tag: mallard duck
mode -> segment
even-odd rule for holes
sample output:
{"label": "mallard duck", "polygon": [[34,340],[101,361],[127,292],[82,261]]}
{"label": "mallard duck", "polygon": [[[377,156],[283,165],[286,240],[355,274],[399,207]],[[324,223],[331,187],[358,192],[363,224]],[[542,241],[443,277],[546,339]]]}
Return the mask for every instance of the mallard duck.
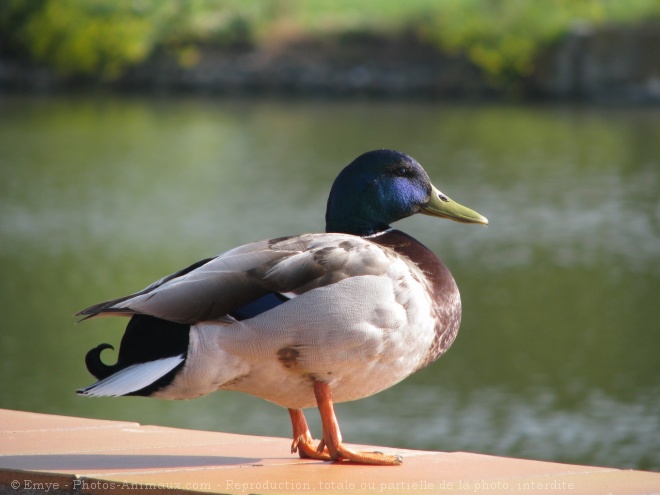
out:
{"label": "mallard duck", "polygon": [[[340,172],[331,189],[326,210],[326,232],[276,238],[247,244],[201,261],[157,281],[137,293],[94,305],[76,314],[87,319],[100,316],[130,316],[115,365],[103,364],[100,352],[113,346],[104,343],[86,353],[86,367],[99,381],[76,392],[84,396],[143,396],[167,399],[193,399],[218,390],[234,390],[257,396],[288,409],[293,429],[292,452],[303,458],[383,465],[401,464],[401,456],[353,450],[344,445],[333,404],[367,397],[388,388],[436,360],[455,340],[461,317],[460,293],[449,270],[429,249],[409,235],[390,227],[391,223],[417,213],[468,223],[487,225],[488,219],[448,198],[432,185],[425,170],[410,156],[393,150],[374,150],[361,155]],[[318,443],[313,440],[302,409],[315,406],[319,408],[323,436]]]}

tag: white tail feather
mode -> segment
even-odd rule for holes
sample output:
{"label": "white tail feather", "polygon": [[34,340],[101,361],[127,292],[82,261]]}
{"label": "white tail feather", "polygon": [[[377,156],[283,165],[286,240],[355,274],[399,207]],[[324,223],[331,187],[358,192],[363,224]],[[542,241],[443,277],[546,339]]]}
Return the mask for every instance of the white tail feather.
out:
{"label": "white tail feather", "polygon": [[163,376],[171,371],[182,362],[184,361],[184,355],[181,355],[153,361],[132,365],[112,375],[76,392],[81,395],[95,397],[107,396],[114,397],[125,395],[129,393],[134,392],[148,386]]}

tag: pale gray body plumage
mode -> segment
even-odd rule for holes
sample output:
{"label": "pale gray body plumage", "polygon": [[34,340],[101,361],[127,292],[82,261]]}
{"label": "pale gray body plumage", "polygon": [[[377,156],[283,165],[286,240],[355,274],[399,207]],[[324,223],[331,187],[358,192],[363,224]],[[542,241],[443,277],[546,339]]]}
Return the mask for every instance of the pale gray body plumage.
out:
{"label": "pale gray body plumage", "polygon": [[[326,233],[305,235],[248,244],[227,252],[183,275],[174,274],[131,296],[91,309],[90,315],[143,313],[172,321],[191,324],[188,353],[183,366],[170,385],[154,393],[154,397],[173,399],[193,398],[221,389],[235,390],[254,395],[292,409],[317,405],[310,381],[324,381],[331,385],[335,402],[354,400],[376,393],[399,382],[427,363],[427,353],[436,338],[433,289],[416,264],[390,249],[358,236]],[[290,300],[253,318],[238,321],[227,314],[253,299],[255,293],[272,291],[288,296]],[[103,385],[104,379],[88,389],[87,395],[102,395]],[[457,290],[455,300],[451,301],[452,311],[461,311]]]}

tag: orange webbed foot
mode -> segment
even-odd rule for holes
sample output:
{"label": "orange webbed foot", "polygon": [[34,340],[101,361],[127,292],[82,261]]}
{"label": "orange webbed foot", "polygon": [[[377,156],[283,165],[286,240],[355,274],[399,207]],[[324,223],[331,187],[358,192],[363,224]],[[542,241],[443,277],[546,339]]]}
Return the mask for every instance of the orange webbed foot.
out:
{"label": "orange webbed foot", "polygon": [[318,449],[327,450],[332,460],[337,461],[347,461],[361,464],[380,465],[388,465],[392,466],[402,464],[403,460],[401,456],[397,455],[390,455],[379,452],[373,452],[355,451],[344,446],[342,440],[340,429],[334,411],[331,389],[327,383],[321,382],[314,382],[314,390],[320,414],[323,427],[323,439],[319,445]]}
{"label": "orange webbed foot", "polygon": [[402,464],[403,460],[400,455],[390,455],[378,452],[355,451],[343,445],[340,429],[334,411],[331,389],[327,383],[314,381],[314,391],[317,401],[323,427],[323,438],[315,447],[315,442],[312,437],[302,410],[298,409],[289,409],[293,432],[293,441],[291,447],[291,453],[297,453],[302,459],[313,459],[325,461],[344,462],[349,462],[361,464],[394,466]]}
{"label": "orange webbed foot", "polygon": [[291,453],[298,453],[299,457],[303,459],[313,459],[327,461],[332,460],[328,451],[324,446],[322,441],[316,446],[309,430],[302,410],[296,409],[289,409],[293,430],[293,441],[291,447]]}
{"label": "orange webbed foot", "polygon": [[[377,465],[399,465],[403,463],[403,458],[398,455],[390,455],[375,451],[373,452],[359,451],[355,451],[346,447],[341,443],[332,446],[332,453],[328,455],[334,462],[342,462],[344,461],[362,464]],[[325,441],[320,441],[319,448],[324,448],[326,452],[328,450],[325,446]]]}
{"label": "orange webbed foot", "polygon": [[323,448],[321,450],[316,446],[314,444],[314,440],[311,437],[307,438],[298,438],[293,441],[291,449],[291,453],[298,453],[300,458],[305,459],[313,459],[327,461],[333,460],[332,459],[327,449]]}

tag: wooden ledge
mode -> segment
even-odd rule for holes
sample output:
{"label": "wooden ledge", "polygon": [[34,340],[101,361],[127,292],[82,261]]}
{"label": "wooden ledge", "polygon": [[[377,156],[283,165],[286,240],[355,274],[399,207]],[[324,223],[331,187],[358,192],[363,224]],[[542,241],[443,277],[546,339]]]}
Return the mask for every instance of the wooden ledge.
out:
{"label": "wooden ledge", "polygon": [[565,493],[570,494],[635,494],[660,492],[660,473],[561,464],[458,452],[447,453],[370,447],[366,449],[397,453],[404,457],[404,465],[397,467],[374,467],[303,460],[289,453],[291,440],[285,439],[177,429],[126,422],[106,421],[5,410],[0,410],[0,493],[50,493],[130,494],[191,493],[245,494],[252,493],[272,494],[389,493],[441,494],[506,493],[529,494]]}

